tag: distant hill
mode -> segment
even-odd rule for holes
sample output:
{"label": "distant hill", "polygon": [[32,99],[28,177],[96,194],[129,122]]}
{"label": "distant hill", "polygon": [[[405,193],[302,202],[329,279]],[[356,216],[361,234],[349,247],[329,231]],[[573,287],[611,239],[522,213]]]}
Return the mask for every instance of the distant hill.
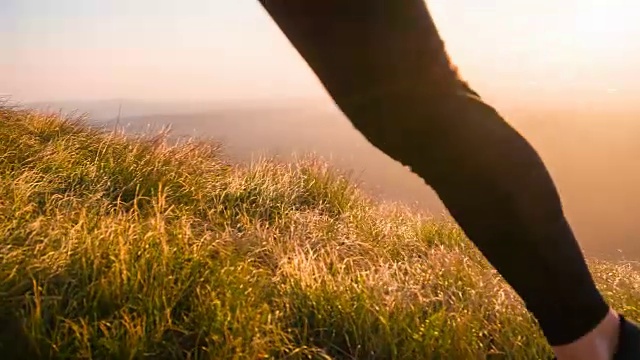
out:
{"label": "distant hill", "polygon": [[[212,138],[223,142],[227,153],[235,160],[246,162],[262,155],[277,155],[284,160],[292,159],[292,154],[317,153],[339,169],[351,172],[364,189],[382,199],[402,202],[421,210],[438,214],[445,210],[435,194],[421,179],[368,144],[360,134],[352,128],[347,119],[330,102],[322,101],[196,103],[165,103],[129,101],[123,101],[120,123],[130,133],[159,129],[162,125],[171,124],[174,137],[197,137]],[[533,109],[511,107],[504,110],[508,120],[528,138],[542,155],[559,187],[568,216],[585,250],[595,255],[640,259],[640,224],[637,220],[640,213],[640,151],[640,124],[634,111],[616,111],[593,108]],[[83,111],[101,111],[96,123],[113,127],[120,103],[115,100],[102,103],[76,103],[77,108]],[[73,109],[74,102],[68,102],[67,109]]]}

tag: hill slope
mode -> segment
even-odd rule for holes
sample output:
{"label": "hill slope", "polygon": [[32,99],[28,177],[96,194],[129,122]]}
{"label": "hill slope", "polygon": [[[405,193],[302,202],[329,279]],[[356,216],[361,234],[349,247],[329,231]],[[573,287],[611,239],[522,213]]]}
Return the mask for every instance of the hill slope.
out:
{"label": "hill slope", "polygon": [[[292,359],[445,358],[542,358],[550,353],[536,325],[509,289],[454,224],[422,218],[398,205],[373,203],[346,179],[312,158],[288,164],[265,161],[246,167],[225,163],[215,145],[194,142],[172,147],[163,146],[162,136],[132,139],[91,129],[80,121],[0,107],[0,324],[0,351],[11,358],[232,358],[239,359],[284,358]],[[598,283],[616,307],[635,320],[640,319],[640,274],[628,264],[591,261]]]}

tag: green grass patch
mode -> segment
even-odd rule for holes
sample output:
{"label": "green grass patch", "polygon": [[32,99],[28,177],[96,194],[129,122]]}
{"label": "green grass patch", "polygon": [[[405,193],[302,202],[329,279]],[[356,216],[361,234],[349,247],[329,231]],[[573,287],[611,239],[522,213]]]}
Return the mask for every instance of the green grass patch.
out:
{"label": "green grass patch", "polygon": [[[166,146],[163,135],[132,138],[93,129],[80,120],[3,107],[0,111],[0,346],[2,358],[174,359],[540,359],[551,354],[535,322],[512,291],[453,223],[426,218],[398,204],[377,203],[362,193],[349,179],[312,157],[291,164],[264,160],[245,166],[225,162],[216,144],[195,142]],[[613,305],[631,318],[640,321],[640,273],[628,264],[590,260],[598,284]]]}

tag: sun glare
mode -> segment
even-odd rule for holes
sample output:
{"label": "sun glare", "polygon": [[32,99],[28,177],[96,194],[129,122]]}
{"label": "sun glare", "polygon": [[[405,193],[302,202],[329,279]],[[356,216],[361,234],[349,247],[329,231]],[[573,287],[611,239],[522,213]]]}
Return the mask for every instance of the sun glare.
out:
{"label": "sun glare", "polygon": [[630,16],[630,9],[622,9],[618,6],[609,5],[601,1],[592,1],[589,6],[585,6],[574,14],[572,21],[568,21],[567,26],[569,27],[568,32],[573,35],[572,42],[577,48],[576,50],[585,52],[589,55],[607,55],[601,53],[621,48],[630,35],[630,25],[635,22]]}

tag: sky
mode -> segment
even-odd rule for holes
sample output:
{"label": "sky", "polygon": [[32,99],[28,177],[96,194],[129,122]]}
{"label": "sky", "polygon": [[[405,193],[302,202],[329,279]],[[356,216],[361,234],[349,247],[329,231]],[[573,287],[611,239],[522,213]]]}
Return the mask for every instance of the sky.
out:
{"label": "sky", "polygon": [[[85,100],[124,98],[148,100],[216,100],[321,98],[327,95],[313,74],[256,0],[0,0],[0,93],[21,101]],[[486,97],[503,101],[557,102],[576,98],[596,102],[631,104],[640,92],[640,83],[637,78],[640,68],[640,22],[634,21],[640,11],[640,2],[623,0],[427,0],[428,4],[454,61],[465,78]]]}

